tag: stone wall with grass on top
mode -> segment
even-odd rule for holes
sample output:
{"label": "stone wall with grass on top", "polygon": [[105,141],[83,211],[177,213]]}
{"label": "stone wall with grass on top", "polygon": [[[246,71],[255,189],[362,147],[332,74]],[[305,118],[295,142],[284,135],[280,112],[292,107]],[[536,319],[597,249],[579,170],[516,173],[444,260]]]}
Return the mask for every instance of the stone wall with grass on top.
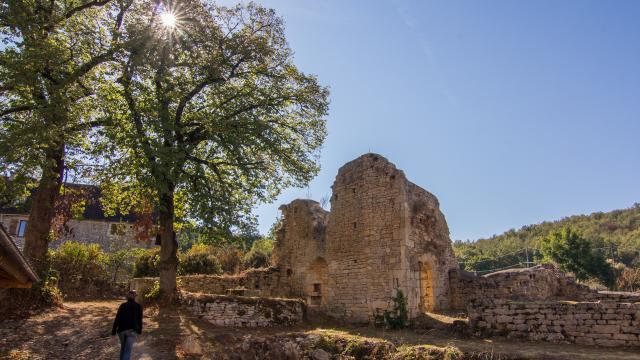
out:
{"label": "stone wall with grass on top", "polygon": [[302,300],[294,299],[264,298],[207,294],[183,292],[181,298],[181,303],[192,313],[218,326],[246,327],[290,326],[301,322],[304,318],[305,310],[305,305]]}
{"label": "stone wall with grass on top", "polygon": [[495,335],[504,335],[511,338],[522,338],[530,340],[542,340],[556,342],[565,342],[588,345],[613,346],[640,346],[640,303],[622,303],[611,301],[585,302],[553,301],[527,302],[519,302],[504,300],[471,301],[468,309],[469,313],[469,325],[475,333],[486,336]]}
{"label": "stone wall with grass on top", "polygon": [[640,293],[600,291],[576,282],[575,278],[560,271],[552,265],[545,264],[523,269],[509,269],[482,276],[477,276],[472,273],[456,269],[449,272],[449,276],[451,287],[451,303],[453,309],[465,309],[468,303],[474,301],[480,301],[484,299],[499,299],[519,301],[563,300],[576,301],[596,301],[601,300],[621,302],[640,302]]}
{"label": "stone wall with grass on top", "polygon": [[[290,284],[282,278],[279,268],[270,267],[270,268],[253,269],[234,275],[193,275],[177,276],[179,290],[195,293],[205,293],[223,295],[256,296],[263,297],[287,297],[290,292]],[[139,297],[148,292],[158,278],[133,278],[130,284],[130,288],[137,291]]]}

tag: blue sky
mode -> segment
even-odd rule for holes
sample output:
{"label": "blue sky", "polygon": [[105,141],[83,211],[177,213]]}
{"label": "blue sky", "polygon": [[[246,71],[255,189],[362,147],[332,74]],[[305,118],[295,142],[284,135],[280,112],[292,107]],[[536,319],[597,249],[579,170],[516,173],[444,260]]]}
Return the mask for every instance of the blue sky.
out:
{"label": "blue sky", "polygon": [[278,214],[278,206],[300,197],[319,199],[327,194],[340,165],[367,152],[381,153],[403,170],[410,180],[437,195],[454,239],[476,239],[521,226],[570,215],[628,207],[640,200],[640,1],[443,1],[403,1],[267,0],[257,2],[275,9],[285,20],[288,39],[295,54],[295,62],[304,72],[316,74],[331,90],[331,105],[328,120],[329,134],[321,155],[322,171],[306,189],[287,189],[275,203],[257,207],[261,232],[266,232]]}

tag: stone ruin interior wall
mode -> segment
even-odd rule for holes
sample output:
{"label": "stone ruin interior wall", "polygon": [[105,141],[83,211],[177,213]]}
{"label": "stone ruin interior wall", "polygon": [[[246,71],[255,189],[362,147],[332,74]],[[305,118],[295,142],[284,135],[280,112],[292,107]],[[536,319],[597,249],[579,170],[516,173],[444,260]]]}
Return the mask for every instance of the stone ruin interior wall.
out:
{"label": "stone ruin interior wall", "polygon": [[439,202],[435,196],[412,183],[407,182],[407,220],[408,241],[407,246],[408,284],[410,304],[416,304],[410,307],[410,311],[416,315],[420,313],[447,309],[451,309],[451,295],[448,275],[450,270],[457,269],[458,265],[452,250],[448,227],[444,216],[439,209]]}
{"label": "stone ruin interior wall", "polygon": [[311,308],[325,309],[327,300],[327,285],[328,281],[326,253],[326,240],[325,231],[328,213],[317,202],[310,200],[295,200],[289,204],[279,207],[283,214],[283,223],[277,234],[278,239],[274,251],[274,262],[290,286],[289,295],[305,298],[308,304]]}
{"label": "stone ruin interior wall", "polygon": [[[286,275],[281,273],[280,269],[272,267],[261,269],[252,269],[236,275],[186,275],[177,277],[180,290],[192,293],[201,293],[225,295],[232,295],[252,297],[267,297],[271,298],[286,297],[291,297],[291,287]],[[147,277],[145,278],[136,278],[131,280],[130,288],[137,291],[138,295],[138,300],[142,300],[145,293],[150,290],[159,278]]]}

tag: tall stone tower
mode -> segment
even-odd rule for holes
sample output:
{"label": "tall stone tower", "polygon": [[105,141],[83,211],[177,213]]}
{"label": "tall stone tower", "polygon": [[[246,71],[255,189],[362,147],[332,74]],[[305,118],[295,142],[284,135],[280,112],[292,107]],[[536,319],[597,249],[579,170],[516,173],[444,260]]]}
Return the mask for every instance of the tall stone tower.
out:
{"label": "tall stone tower", "polygon": [[359,322],[370,322],[378,314],[392,306],[391,299],[399,289],[407,296],[409,316],[414,318],[423,312],[446,309],[450,307],[449,270],[457,268],[446,223],[435,196],[407,180],[404,174],[385,158],[376,154],[366,154],[342,166],[332,187],[331,213],[322,210],[318,204],[309,200],[297,200],[283,207],[283,224],[276,249],[276,265],[289,275],[295,294],[306,298],[310,308],[322,311],[332,316]]}

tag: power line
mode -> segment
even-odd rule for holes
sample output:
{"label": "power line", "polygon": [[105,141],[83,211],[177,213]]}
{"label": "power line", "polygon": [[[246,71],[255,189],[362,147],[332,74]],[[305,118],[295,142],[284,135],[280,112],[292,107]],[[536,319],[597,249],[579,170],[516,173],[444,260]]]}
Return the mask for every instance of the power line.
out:
{"label": "power line", "polygon": [[[519,250],[505,254],[502,255],[494,258],[484,260],[476,262],[474,262],[474,264],[478,264],[491,261],[509,256],[516,254],[521,253],[526,251],[526,249],[521,249]],[[464,262],[458,262],[461,264],[465,264],[466,262],[462,261]]]}

